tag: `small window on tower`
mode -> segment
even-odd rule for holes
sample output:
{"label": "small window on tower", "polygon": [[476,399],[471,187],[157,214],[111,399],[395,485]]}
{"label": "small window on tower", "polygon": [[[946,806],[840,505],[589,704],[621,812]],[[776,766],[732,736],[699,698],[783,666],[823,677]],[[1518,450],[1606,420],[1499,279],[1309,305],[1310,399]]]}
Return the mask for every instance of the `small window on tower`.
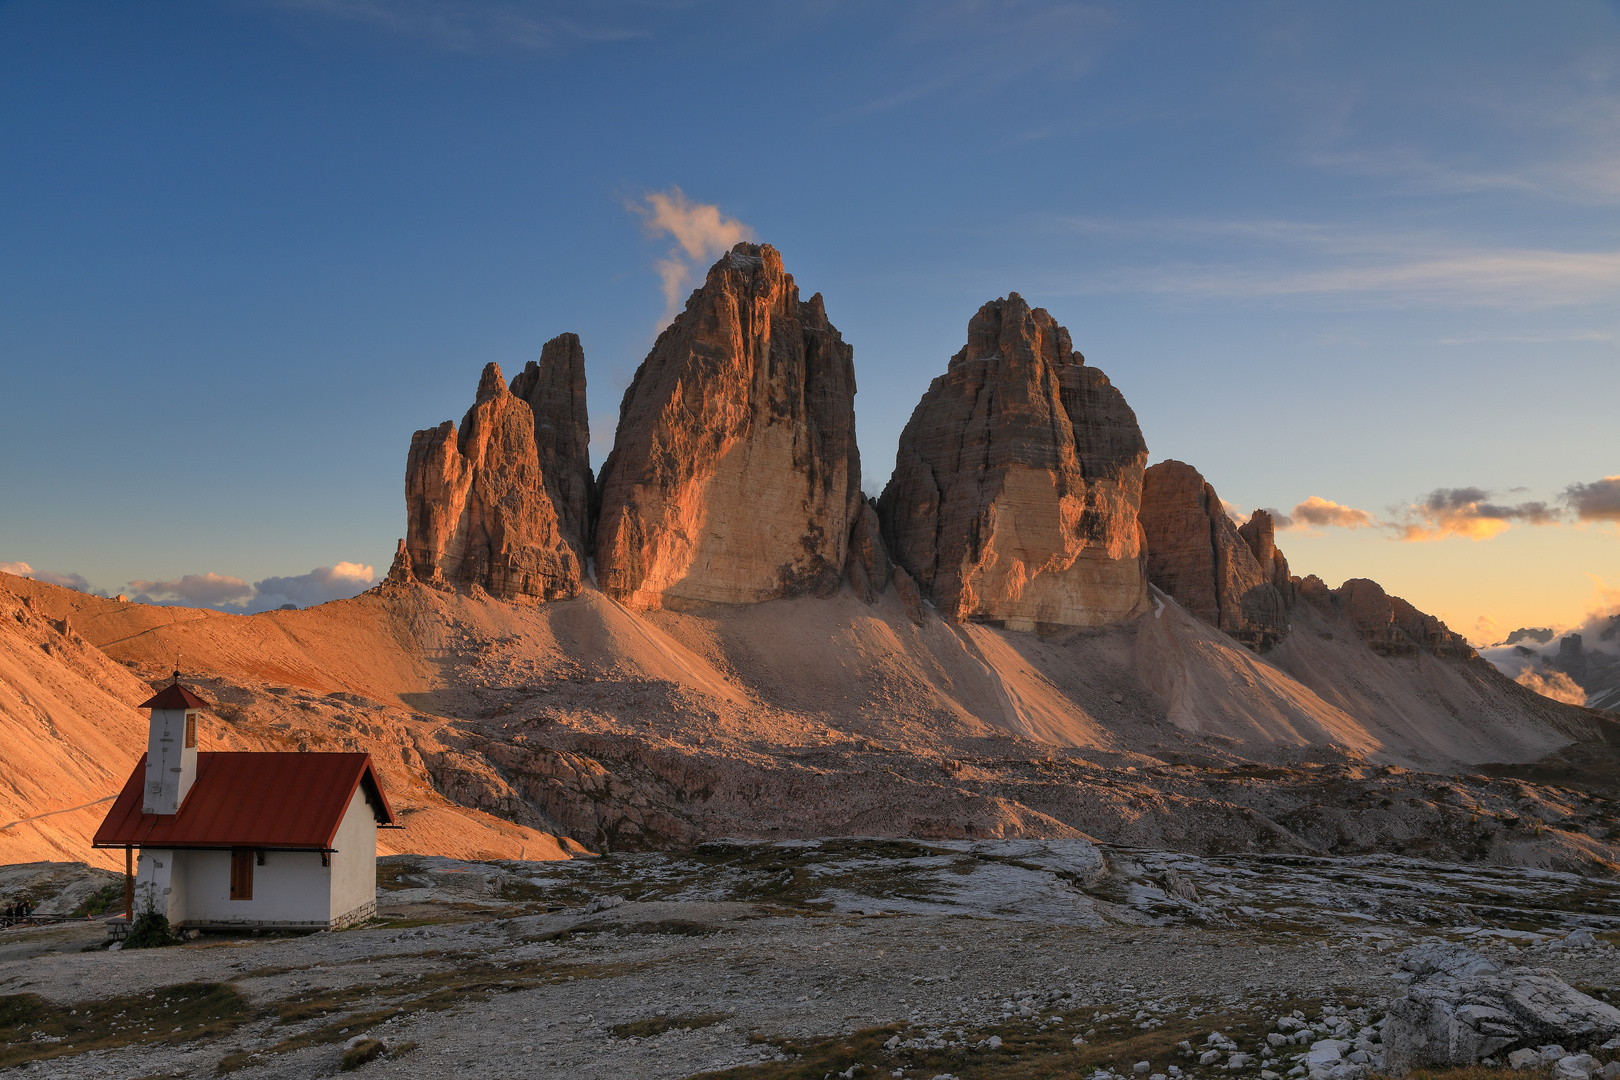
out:
{"label": "small window on tower", "polygon": [[196,741],[196,712],[188,712],[185,717],[185,725],[184,748],[195,748],[197,744]]}

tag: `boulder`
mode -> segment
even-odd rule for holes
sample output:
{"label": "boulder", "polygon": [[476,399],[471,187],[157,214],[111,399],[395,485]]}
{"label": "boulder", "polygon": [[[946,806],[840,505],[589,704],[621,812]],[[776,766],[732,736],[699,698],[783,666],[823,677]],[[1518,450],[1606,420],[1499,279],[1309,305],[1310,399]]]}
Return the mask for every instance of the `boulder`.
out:
{"label": "boulder", "polygon": [[1509,1061],[1518,1066],[1530,1059],[1515,1051],[1552,1044],[1576,1050],[1596,1048],[1620,1032],[1620,1010],[1577,991],[1548,969],[1503,969],[1458,944],[1436,943],[1408,950],[1396,959],[1410,981],[1405,995],[1392,1000],[1383,1033],[1385,1066],[1397,1071],[1426,1066],[1467,1065],[1509,1050]]}
{"label": "boulder", "polygon": [[1200,619],[1259,652],[1274,646],[1287,632],[1293,591],[1287,577],[1287,564],[1275,544],[1271,516],[1260,510],[1249,520],[1246,536],[1228,515],[1216,491],[1195,468],[1180,461],[1167,460],[1145,470],[1140,518],[1146,541],[1149,580]]}
{"label": "boulder", "polygon": [[828,320],[820,294],[803,302],[777,251],[768,245],[740,244],[716,263],[639,368],[622,402],[615,445],[600,476],[601,508],[596,537],[597,577],[604,591],[632,608],[646,609],[709,602],[741,604],[802,595],[829,596],[841,586],[852,527],[863,503],[852,406],[856,388],[851,350]]}
{"label": "boulder", "polygon": [[[576,457],[557,451],[559,442],[580,448],[589,442],[583,410],[583,362],[554,343],[513,383],[526,390],[577,377],[582,401],[577,412],[546,416],[538,426],[547,433],[545,457],[556,475],[548,477],[543,467],[534,405],[508,388],[496,363],[485,366],[474,401],[459,429],[451,422],[413,434],[406,470],[407,534],[390,570],[390,581],[414,580],[445,589],[459,584],[504,600],[524,597],[553,601],[580,593],[590,501],[588,478],[581,484]],[[558,404],[541,396],[548,411]]]}
{"label": "boulder", "polygon": [[902,433],[893,475],[879,501],[879,514],[889,551],[946,619],[994,622],[1013,629],[1108,624],[1149,610],[1137,514],[1147,450],[1133,411],[1102,372],[1085,364],[1064,327],[1014,293],[983,306],[969,323],[967,343],[923,396]]}

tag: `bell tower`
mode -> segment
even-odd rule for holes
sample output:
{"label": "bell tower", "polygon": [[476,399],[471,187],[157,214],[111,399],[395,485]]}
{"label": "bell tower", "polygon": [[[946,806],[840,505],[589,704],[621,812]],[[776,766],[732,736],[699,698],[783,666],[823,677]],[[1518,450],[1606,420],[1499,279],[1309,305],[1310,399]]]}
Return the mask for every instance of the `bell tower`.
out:
{"label": "bell tower", "polygon": [[197,731],[199,716],[207,704],[178,683],[179,672],[175,670],[173,681],[139,707],[151,710],[148,749],[146,759],[142,812],[146,814],[172,815],[178,812],[196,777],[197,767]]}

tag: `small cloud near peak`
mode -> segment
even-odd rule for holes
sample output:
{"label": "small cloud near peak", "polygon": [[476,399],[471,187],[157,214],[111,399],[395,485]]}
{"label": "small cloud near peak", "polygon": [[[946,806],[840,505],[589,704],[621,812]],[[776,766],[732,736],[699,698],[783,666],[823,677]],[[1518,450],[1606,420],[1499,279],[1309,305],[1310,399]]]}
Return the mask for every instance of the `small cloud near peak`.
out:
{"label": "small cloud near peak", "polygon": [[627,202],[627,209],[641,217],[647,234],[654,237],[668,236],[675,241],[666,256],[655,262],[666,304],[663,323],[667,324],[679,310],[682,299],[696,266],[714,259],[742,241],[752,239],[754,231],[736,219],[724,217],[717,205],[694,202],[676,185],[665,191],[648,193],[639,200]]}
{"label": "small cloud near peak", "polygon": [[271,610],[290,603],[302,608],[357,595],[369,588],[377,580],[374,566],[351,562],[340,562],[332,567],[320,567],[305,574],[291,577],[272,577],[254,583],[255,596],[248,606],[249,611]]}
{"label": "small cloud near peak", "polygon": [[1275,508],[1265,507],[1261,509],[1272,518],[1275,529],[1280,531],[1292,528],[1295,523],[1292,517]]}

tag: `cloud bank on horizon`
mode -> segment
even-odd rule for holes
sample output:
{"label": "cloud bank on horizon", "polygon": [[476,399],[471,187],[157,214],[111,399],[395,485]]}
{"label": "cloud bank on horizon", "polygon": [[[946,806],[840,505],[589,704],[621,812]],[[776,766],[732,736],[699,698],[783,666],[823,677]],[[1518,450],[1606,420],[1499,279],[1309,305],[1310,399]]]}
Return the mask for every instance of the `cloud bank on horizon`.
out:
{"label": "cloud bank on horizon", "polygon": [[1386,518],[1314,495],[1295,505],[1291,512],[1267,508],[1279,530],[1339,528],[1352,530],[1366,528],[1387,531],[1393,539],[1409,542],[1434,541],[1454,537],[1479,541],[1491,539],[1517,524],[1536,526],[1620,522],[1620,476],[1608,476],[1594,482],[1569,484],[1556,501],[1562,506],[1544,501],[1526,501],[1512,504],[1495,502],[1493,491],[1481,487],[1437,488],[1414,502],[1389,509]]}
{"label": "cloud bank on horizon", "polygon": [[[254,614],[290,605],[303,608],[358,595],[377,582],[374,566],[351,562],[338,562],[334,567],[319,567],[303,575],[269,578],[250,584],[243,579],[214,572],[184,575],[170,580],[135,579],[126,583],[124,591],[133,602],[162,606],[200,607],[236,614]],[[110,595],[106,590],[92,588],[82,574],[39,571],[26,562],[0,562],[0,571],[102,597]]]}

